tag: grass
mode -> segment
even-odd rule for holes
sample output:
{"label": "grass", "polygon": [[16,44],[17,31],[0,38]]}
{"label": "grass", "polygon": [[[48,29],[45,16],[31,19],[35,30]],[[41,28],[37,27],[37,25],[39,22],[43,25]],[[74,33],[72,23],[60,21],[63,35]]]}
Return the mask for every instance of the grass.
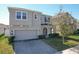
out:
{"label": "grass", "polygon": [[68,41],[64,43],[64,44],[72,47],[78,45],[79,43],[79,42],[72,40],[66,40]]}
{"label": "grass", "polygon": [[7,38],[3,35],[4,36],[0,36],[0,54],[13,54],[14,52],[12,47],[13,46],[9,44],[8,38]]}
{"label": "grass", "polygon": [[13,47],[7,44],[4,44],[0,43],[0,54],[13,54],[14,53],[12,48]]}
{"label": "grass", "polygon": [[63,43],[65,44],[62,43],[62,39],[60,38],[54,38],[56,39],[52,38],[48,38],[42,41],[44,41],[45,42],[50,45],[50,46],[55,48],[59,51],[65,50],[65,49],[73,47],[79,44],[79,42],[72,40],[68,40]]}
{"label": "grass", "polygon": [[74,39],[78,39],[79,41],[79,35],[71,35],[67,37]]}

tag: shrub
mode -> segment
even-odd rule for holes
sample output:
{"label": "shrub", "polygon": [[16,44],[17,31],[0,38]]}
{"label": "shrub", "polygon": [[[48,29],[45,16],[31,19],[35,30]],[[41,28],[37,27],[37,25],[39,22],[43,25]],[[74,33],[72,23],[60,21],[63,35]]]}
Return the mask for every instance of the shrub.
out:
{"label": "shrub", "polygon": [[49,33],[49,38],[52,38],[59,37],[59,34],[57,33],[51,33],[50,35]]}
{"label": "shrub", "polygon": [[0,34],[0,41],[4,39],[5,39],[5,35],[4,34]]}
{"label": "shrub", "polygon": [[78,28],[75,32],[74,30],[74,34],[79,34],[79,30]]}
{"label": "shrub", "polygon": [[13,44],[12,43],[14,40],[15,36],[9,36],[8,38],[9,44]]}
{"label": "shrub", "polygon": [[0,34],[0,37],[4,36],[6,34]]}
{"label": "shrub", "polygon": [[48,35],[50,37],[48,38],[53,38],[54,37],[52,33]]}
{"label": "shrub", "polygon": [[39,35],[38,38],[41,39],[45,39],[46,38],[45,35]]}

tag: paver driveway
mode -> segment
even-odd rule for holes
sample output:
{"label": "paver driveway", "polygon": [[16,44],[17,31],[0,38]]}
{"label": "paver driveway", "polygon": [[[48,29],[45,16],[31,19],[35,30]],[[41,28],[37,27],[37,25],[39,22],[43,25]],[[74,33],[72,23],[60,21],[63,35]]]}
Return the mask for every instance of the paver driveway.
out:
{"label": "paver driveway", "polygon": [[55,50],[57,49],[55,49],[51,47],[47,44],[45,43],[41,40],[31,40],[27,41],[15,41],[14,44],[14,49],[16,54],[53,54],[58,51]]}

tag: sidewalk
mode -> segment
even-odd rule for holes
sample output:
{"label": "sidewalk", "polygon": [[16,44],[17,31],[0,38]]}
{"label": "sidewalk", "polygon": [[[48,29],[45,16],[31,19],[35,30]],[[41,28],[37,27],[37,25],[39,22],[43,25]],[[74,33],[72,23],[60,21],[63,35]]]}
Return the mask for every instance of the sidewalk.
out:
{"label": "sidewalk", "polygon": [[79,54],[79,45],[77,46],[76,46],[72,48],[67,49],[60,52],[55,53],[58,54]]}

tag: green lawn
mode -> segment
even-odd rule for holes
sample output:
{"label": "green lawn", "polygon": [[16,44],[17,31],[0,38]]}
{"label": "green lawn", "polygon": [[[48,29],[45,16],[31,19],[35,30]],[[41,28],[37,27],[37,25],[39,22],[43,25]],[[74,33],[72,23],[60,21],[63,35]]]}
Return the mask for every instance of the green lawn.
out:
{"label": "green lawn", "polygon": [[54,38],[48,38],[44,40],[43,41],[45,42],[50,45],[50,46],[55,48],[59,51],[66,50],[64,49],[70,48],[79,44],[79,42],[72,40],[66,40],[63,45],[62,40],[61,38],[52,39]]}
{"label": "green lawn", "polygon": [[75,46],[79,44],[79,42],[72,40],[68,40],[63,44],[70,46],[71,47]]}
{"label": "green lawn", "polygon": [[71,35],[67,37],[74,39],[75,40],[79,40],[79,35]]}
{"label": "green lawn", "polygon": [[0,54],[10,54],[14,53],[12,46],[12,45],[9,44],[8,38],[7,38],[3,35],[4,36],[0,36]]}

